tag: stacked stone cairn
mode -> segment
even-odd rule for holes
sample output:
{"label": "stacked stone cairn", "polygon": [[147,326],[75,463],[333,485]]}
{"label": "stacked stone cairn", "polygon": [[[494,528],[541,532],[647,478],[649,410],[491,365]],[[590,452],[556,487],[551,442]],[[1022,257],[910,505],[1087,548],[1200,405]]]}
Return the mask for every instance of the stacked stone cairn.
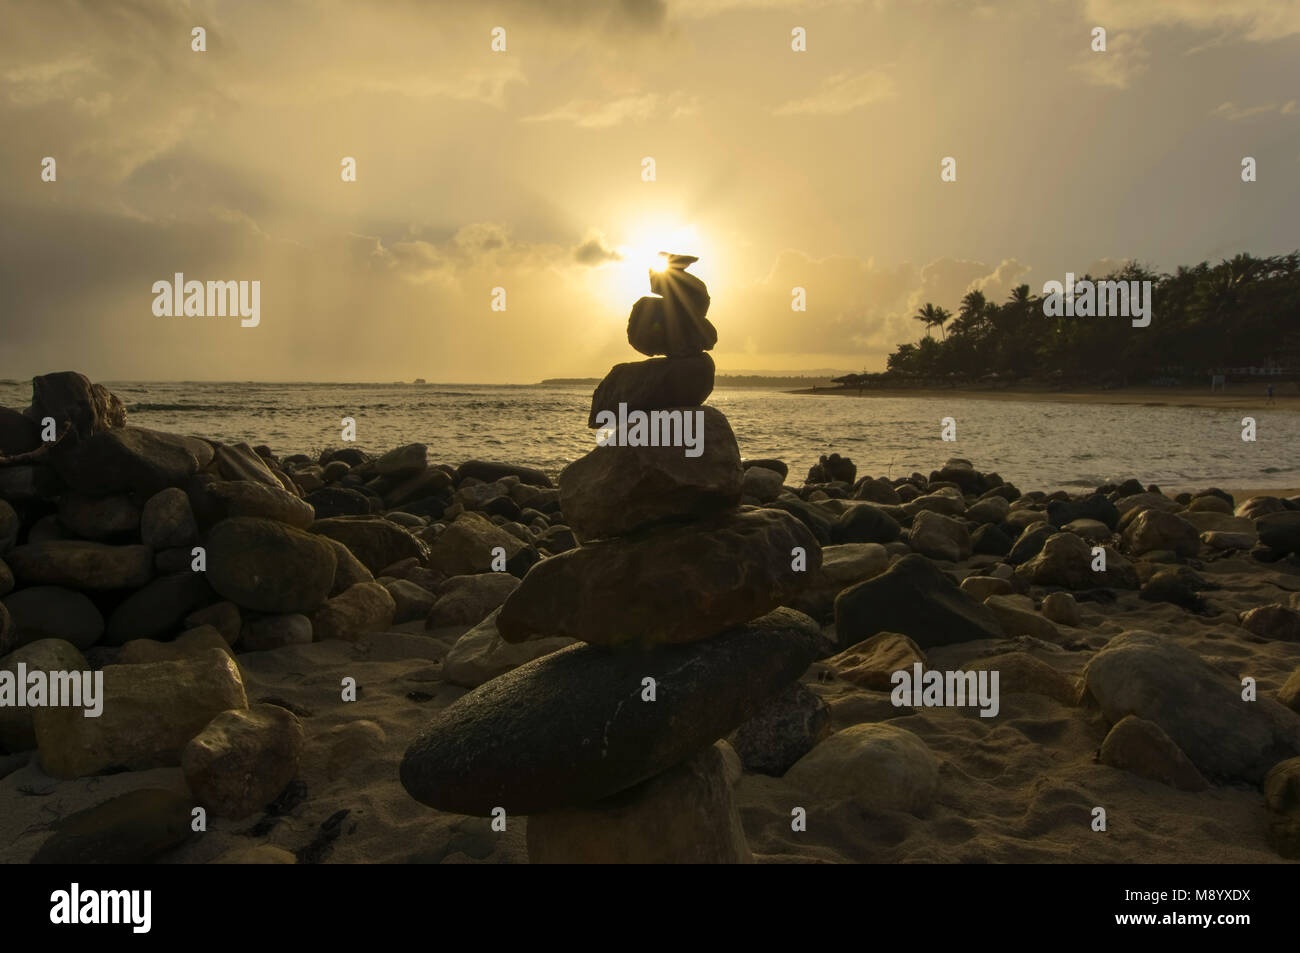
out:
{"label": "stacked stone cairn", "polygon": [[706,352],[716,341],[705,284],[685,270],[696,258],[672,254],[662,272],[651,272],[651,288],[661,296],[637,300],[628,322],[628,342],[651,359],[615,366],[594,391],[589,426],[604,412],[665,411],[702,415],[703,453],[691,458],[681,446],[633,446],[612,438],[564,469],[559,480],[561,510],[581,545],[533,565],[503,605],[495,625],[509,644],[562,636],[580,641],[493,679],[440,712],[405,753],[400,780],[416,799],[439,810],[478,816],[528,815],[527,842],[532,862],[743,862],[752,861],[733,801],[722,754],[714,744],[788,690],[823,651],[820,628],[810,617],[783,606],[795,598],[821,563],[818,541],[800,521],[782,510],[741,505],[743,473],[737,441],[723,413],[702,403],[712,391],[715,366]]}

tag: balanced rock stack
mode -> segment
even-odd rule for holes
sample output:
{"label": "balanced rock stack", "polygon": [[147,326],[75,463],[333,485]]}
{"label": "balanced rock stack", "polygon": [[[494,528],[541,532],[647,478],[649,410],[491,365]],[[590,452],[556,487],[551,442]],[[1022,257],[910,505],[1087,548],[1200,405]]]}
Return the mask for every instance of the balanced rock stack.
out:
{"label": "balanced rock stack", "polygon": [[562,649],[495,678],[440,712],[408,750],[400,770],[403,785],[418,800],[440,810],[480,816],[528,814],[529,858],[535,862],[739,862],[751,859],[714,743],[776,699],[822,651],[820,627],[809,617],[786,607],[821,564],[820,547],[809,529],[785,511],[740,505],[743,475],[737,441],[723,413],[701,404],[712,390],[714,365],[706,353],[717,337],[705,316],[709,299],[703,283],[684,271],[696,258],[673,255],[664,273],[651,272],[651,286],[664,297],[638,300],[629,319],[628,341],[652,359],[615,366],[594,392],[590,426],[612,415],[621,423],[641,411],[662,436],[685,432],[703,438],[689,456],[679,440],[639,441],[626,432],[602,432],[597,448],[567,467],[560,475],[560,507],[581,545],[535,564],[503,605],[495,623],[503,640],[513,643],[563,636],[585,643]]}

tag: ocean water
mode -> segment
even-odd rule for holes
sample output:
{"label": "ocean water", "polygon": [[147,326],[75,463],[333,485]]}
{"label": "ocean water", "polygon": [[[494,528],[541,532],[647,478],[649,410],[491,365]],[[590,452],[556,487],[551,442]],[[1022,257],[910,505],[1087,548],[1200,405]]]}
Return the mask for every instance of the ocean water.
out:
{"label": "ocean water", "polygon": [[[790,465],[791,482],[799,482],[822,453],[836,452],[853,458],[860,475],[897,476],[937,468],[950,456],[968,457],[981,470],[994,470],[1023,489],[1083,488],[1130,476],[1174,490],[1205,487],[1276,488],[1300,486],[1300,414],[1283,411],[1256,411],[1257,441],[1242,441],[1240,410],[958,399],[953,397],[865,398],[801,395],[747,388],[719,388],[708,401],[728,415],[745,457],[779,457]],[[266,443],[281,455],[341,446],[341,418],[355,419],[358,447],[376,453],[410,442],[427,443],[432,459],[453,464],[476,457],[538,467],[552,475],[594,446],[594,432],[585,426],[592,387],[584,385],[547,386],[104,382],[125,402],[131,424],[232,442]],[[30,401],[30,382],[0,382],[0,405],[23,409]],[[940,440],[941,418],[956,419],[957,441]]]}

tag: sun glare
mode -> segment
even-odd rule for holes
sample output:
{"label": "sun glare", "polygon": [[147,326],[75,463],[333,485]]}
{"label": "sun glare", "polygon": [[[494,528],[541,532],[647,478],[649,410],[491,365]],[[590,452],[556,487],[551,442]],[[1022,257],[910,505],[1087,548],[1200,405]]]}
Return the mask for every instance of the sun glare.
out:
{"label": "sun glare", "polygon": [[616,246],[619,257],[611,266],[617,294],[624,298],[634,299],[651,294],[648,282],[648,271],[663,272],[667,267],[666,254],[687,254],[705,257],[698,232],[694,225],[675,226],[671,225],[643,225],[629,234],[627,242]]}

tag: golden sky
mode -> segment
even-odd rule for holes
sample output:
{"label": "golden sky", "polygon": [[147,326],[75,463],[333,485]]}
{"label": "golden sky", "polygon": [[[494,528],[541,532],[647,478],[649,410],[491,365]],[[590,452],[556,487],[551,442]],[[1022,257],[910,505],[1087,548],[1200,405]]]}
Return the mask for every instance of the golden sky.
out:
{"label": "golden sky", "polygon": [[[624,334],[630,304],[647,291],[642,258],[663,242],[702,258],[691,270],[710,284],[719,370],[879,369],[895,345],[921,333],[910,315],[926,300],[952,309],[971,287],[1001,301],[1009,290],[1135,258],[1162,270],[1237,253],[1285,253],[1300,245],[1300,4],[1289,0],[893,0],[787,3],[758,0],[506,0],[458,3],[409,0],[0,0],[0,378],[76,368],[96,379],[532,382],[548,376],[601,376],[615,362],[637,359]],[[252,329],[229,317],[155,317],[152,284],[177,272],[195,280],[261,281],[261,323]],[[1241,182],[1241,157],[1257,158],[1258,182]],[[957,182],[940,181],[942,157],[957,159]],[[792,287],[807,288],[807,312],[790,310]],[[341,181],[342,157],[356,158],[357,181]],[[1095,26],[1107,29],[1107,52],[1091,50]],[[43,157],[56,158],[57,180],[41,181]],[[206,29],[206,52],[191,50],[192,28]],[[806,30],[806,52],[791,50],[793,28]],[[492,51],[492,28],[505,28],[505,52]],[[656,181],[642,181],[643,158],[654,157]],[[506,310],[490,309],[495,287],[506,289]]]}

